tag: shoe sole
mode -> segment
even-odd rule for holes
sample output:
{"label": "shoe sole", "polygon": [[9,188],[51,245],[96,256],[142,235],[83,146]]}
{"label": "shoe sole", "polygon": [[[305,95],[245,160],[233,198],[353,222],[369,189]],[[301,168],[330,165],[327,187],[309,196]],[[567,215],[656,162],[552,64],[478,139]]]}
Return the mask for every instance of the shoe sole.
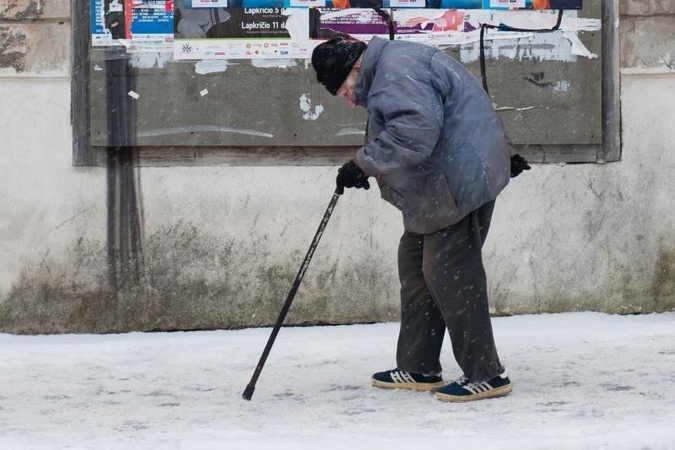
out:
{"label": "shoe sole", "polygon": [[404,389],[420,391],[435,391],[440,388],[444,386],[444,382],[442,381],[435,383],[429,383],[425,384],[417,383],[395,383],[385,382],[374,379],[372,379],[373,386],[381,388],[390,389]]}
{"label": "shoe sole", "polygon": [[436,396],[439,400],[451,402],[465,402],[484,399],[495,398],[505,396],[511,392],[513,388],[512,383],[507,385],[484,392],[481,393],[463,396],[459,396],[447,394],[444,394],[440,392],[436,392]]}

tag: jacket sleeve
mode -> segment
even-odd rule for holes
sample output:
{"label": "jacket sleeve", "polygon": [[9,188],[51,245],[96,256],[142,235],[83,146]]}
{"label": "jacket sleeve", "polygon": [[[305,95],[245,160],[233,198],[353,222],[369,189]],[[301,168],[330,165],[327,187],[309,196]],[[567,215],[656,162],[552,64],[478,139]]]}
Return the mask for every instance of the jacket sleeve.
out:
{"label": "jacket sleeve", "polygon": [[371,86],[368,104],[369,121],[378,121],[382,130],[374,139],[359,150],[356,156],[356,162],[366,174],[375,177],[402,170],[411,169],[423,162],[433,151],[439,139],[444,121],[442,98],[435,90],[430,78],[431,71],[417,64],[404,67],[400,60],[394,60],[378,68],[379,74]]}

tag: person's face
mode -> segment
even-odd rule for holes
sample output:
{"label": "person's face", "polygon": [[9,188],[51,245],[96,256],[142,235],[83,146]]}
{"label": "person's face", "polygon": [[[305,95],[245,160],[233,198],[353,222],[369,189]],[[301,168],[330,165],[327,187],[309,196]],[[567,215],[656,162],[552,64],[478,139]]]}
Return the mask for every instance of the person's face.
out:
{"label": "person's face", "polygon": [[357,62],[353,67],[349,74],[337,92],[338,96],[343,98],[350,106],[355,107],[358,105],[352,99],[354,93],[354,89],[358,75],[360,64]]}

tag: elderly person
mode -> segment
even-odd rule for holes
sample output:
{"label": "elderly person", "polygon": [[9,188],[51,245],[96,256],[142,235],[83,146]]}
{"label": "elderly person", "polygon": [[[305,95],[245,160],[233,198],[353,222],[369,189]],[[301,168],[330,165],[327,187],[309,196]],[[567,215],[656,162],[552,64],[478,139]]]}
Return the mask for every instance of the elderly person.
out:
{"label": "elderly person", "polygon": [[[368,115],[368,143],[359,149],[353,159],[340,168],[337,178],[338,193],[345,188],[369,188],[368,177],[377,179],[382,198],[401,210],[405,229],[399,245],[398,264],[401,287],[401,323],[396,356],[397,368],[372,375],[372,383],[378,387],[436,391],[437,398],[448,401],[464,401],[501,396],[511,392],[512,385],[498,356],[489,315],[486,275],[483,266],[481,249],[487,235],[496,198],[514,175],[530,168],[522,158],[510,161],[512,150],[501,121],[494,110],[491,101],[472,74],[458,62],[437,48],[407,41],[389,41],[374,37],[369,44],[356,40],[337,38],[318,45],[311,56],[318,80],[331,94],[343,97],[350,105],[365,107]],[[441,376],[440,354],[446,328],[449,333],[455,358],[464,374],[446,386]]]}

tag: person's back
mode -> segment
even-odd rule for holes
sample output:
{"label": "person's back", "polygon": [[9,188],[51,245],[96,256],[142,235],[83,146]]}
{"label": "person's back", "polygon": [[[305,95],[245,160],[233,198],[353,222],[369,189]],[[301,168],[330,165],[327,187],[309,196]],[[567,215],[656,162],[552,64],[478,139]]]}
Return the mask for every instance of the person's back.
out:
{"label": "person's back", "polygon": [[354,91],[355,102],[368,109],[370,119],[368,133],[374,140],[357,153],[356,162],[369,173],[375,173],[381,188],[383,197],[403,211],[407,229],[421,233],[434,231],[454,223],[479,206],[494,199],[509,181],[509,147],[501,121],[494,111],[490,100],[473,75],[457,61],[436,48],[406,41],[390,41],[374,38],[369,44],[362,61],[359,80]]}

